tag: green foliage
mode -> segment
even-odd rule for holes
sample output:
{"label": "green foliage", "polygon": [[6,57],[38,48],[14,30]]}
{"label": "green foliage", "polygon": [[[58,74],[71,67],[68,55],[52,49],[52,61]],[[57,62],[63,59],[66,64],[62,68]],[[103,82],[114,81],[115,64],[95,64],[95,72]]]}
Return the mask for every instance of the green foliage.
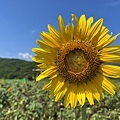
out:
{"label": "green foliage", "polygon": [[32,70],[36,68],[36,63],[28,61],[17,59],[12,59],[0,58],[0,78],[10,79],[14,79],[19,78],[17,79],[26,78],[32,80],[35,74],[34,70],[33,72]]}
{"label": "green foliage", "polygon": [[[47,79],[44,83],[43,81],[39,82],[32,81],[30,82],[24,82],[16,80],[17,81],[13,81],[9,80],[11,81],[1,81],[0,86],[0,120],[77,120],[81,119],[81,110],[79,104],[75,109],[73,108],[67,107],[69,108],[64,108],[63,104],[63,100],[59,102],[54,102],[54,99],[49,98],[49,93],[44,91],[42,91],[42,87],[47,81]],[[91,106],[88,103],[87,106],[87,120],[119,120],[120,118],[120,92],[118,92],[115,96],[111,96],[107,94],[105,94],[105,98],[99,103],[95,102],[95,105]],[[116,83],[120,85],[120,82],[118,82]]]}

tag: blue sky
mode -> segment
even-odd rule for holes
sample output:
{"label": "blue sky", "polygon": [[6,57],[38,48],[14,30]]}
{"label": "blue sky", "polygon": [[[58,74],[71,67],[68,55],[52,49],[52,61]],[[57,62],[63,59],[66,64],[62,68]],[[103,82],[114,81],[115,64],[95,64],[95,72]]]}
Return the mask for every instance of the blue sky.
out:
{"label": "blue sky", "polygon": [[[71,14],[73,13],[77,15],[78,17],[83,14],[87,14],[86,15],[87,18],[91,16],[93,16],[95,20],[99,19],[100,18],[104,18],[104,24],[113,34],[117,34],[120,30],[120,12],[119,14],[120,8],[120,0],[0,0],[0,57],[7,58],[17,58],[21,59],[30,60],[30,57],[35,54],[31,52],[31,48],[36,47],[38,47],[36,43],[36,39],[40,39],[39,34],[39,33],[43,31],[47,31],[47,24],[51,24],[55,27],[58,28],[58,23],[57,19],[59,15],[62,15],[64,19],[66,24],[67,24],[71,22]],[[115,43],[116,44],[120,43],[120,36]]]}

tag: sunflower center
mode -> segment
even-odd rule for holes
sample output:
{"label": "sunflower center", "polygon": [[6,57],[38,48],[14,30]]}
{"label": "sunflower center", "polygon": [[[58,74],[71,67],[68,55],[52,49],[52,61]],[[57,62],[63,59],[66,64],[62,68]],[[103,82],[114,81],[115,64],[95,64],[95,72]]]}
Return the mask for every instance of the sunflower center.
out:
{"label": "sunflower center", "polygon": [[65,65],[67,69],[68,70],[74,73],[79,73],[81,70],[85,68],[87,64],[87,60],[86,59],[83,51],[79,49],[75,49],[71,51],[65,56]]}
{"label": "sunflower center", "polygon": [[61,48],[58,55],[57,63],[59,71],[63,77],[64,77],[71,82],[85,82],[89,80],[94,76],[97,71],[99,67],[100,62],[99,59],[97,51],[95,50],[93,46],[88,43],[83,42],[79,41],[71,41]]}

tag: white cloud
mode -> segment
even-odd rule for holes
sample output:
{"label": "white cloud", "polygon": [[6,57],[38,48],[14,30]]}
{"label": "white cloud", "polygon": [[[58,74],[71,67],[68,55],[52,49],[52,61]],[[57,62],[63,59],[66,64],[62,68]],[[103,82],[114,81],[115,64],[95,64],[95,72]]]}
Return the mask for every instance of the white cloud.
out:
{"label": "white cloud", "polygon": [[31,59],[32,55],[30,55],[30,54],[26,52],[27,53],[23,53],[19,52],[18,55],[19,56],[23,58],[24,59]]}
{"label": "white cloud", "polygon": [[106,6],[110,6],[113,7],[119,5],[120,5],[120,0],[109,0],[109,1],[106,5]]}

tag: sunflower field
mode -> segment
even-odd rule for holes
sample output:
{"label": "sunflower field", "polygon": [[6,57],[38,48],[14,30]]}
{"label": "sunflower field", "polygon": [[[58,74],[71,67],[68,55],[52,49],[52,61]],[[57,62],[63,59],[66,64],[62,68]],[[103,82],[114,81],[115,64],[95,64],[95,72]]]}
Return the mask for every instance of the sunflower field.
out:
{"label": "sunflower field", "polygon": [[[49,93],[41,90],[45,83],[46,85],[47,80],[39,82],[33,81],[9,80],[0,80],[0,120],[80,120],[81,118],[81,109],[79,105],[78,104],[76,108],[72,108],[70,107],[64,108],[63,103],[63,101],[55,102],[54,103],[54,99],[50,99],[49,97]],[[106,92],[105,97],[100,103],[95,102],[95,105],[91,106],[87,103],[87,120],[120,120],[120,91],[113,96],[108,95]],[[115,81],[116,83],[120,88],[120,81]]]}

